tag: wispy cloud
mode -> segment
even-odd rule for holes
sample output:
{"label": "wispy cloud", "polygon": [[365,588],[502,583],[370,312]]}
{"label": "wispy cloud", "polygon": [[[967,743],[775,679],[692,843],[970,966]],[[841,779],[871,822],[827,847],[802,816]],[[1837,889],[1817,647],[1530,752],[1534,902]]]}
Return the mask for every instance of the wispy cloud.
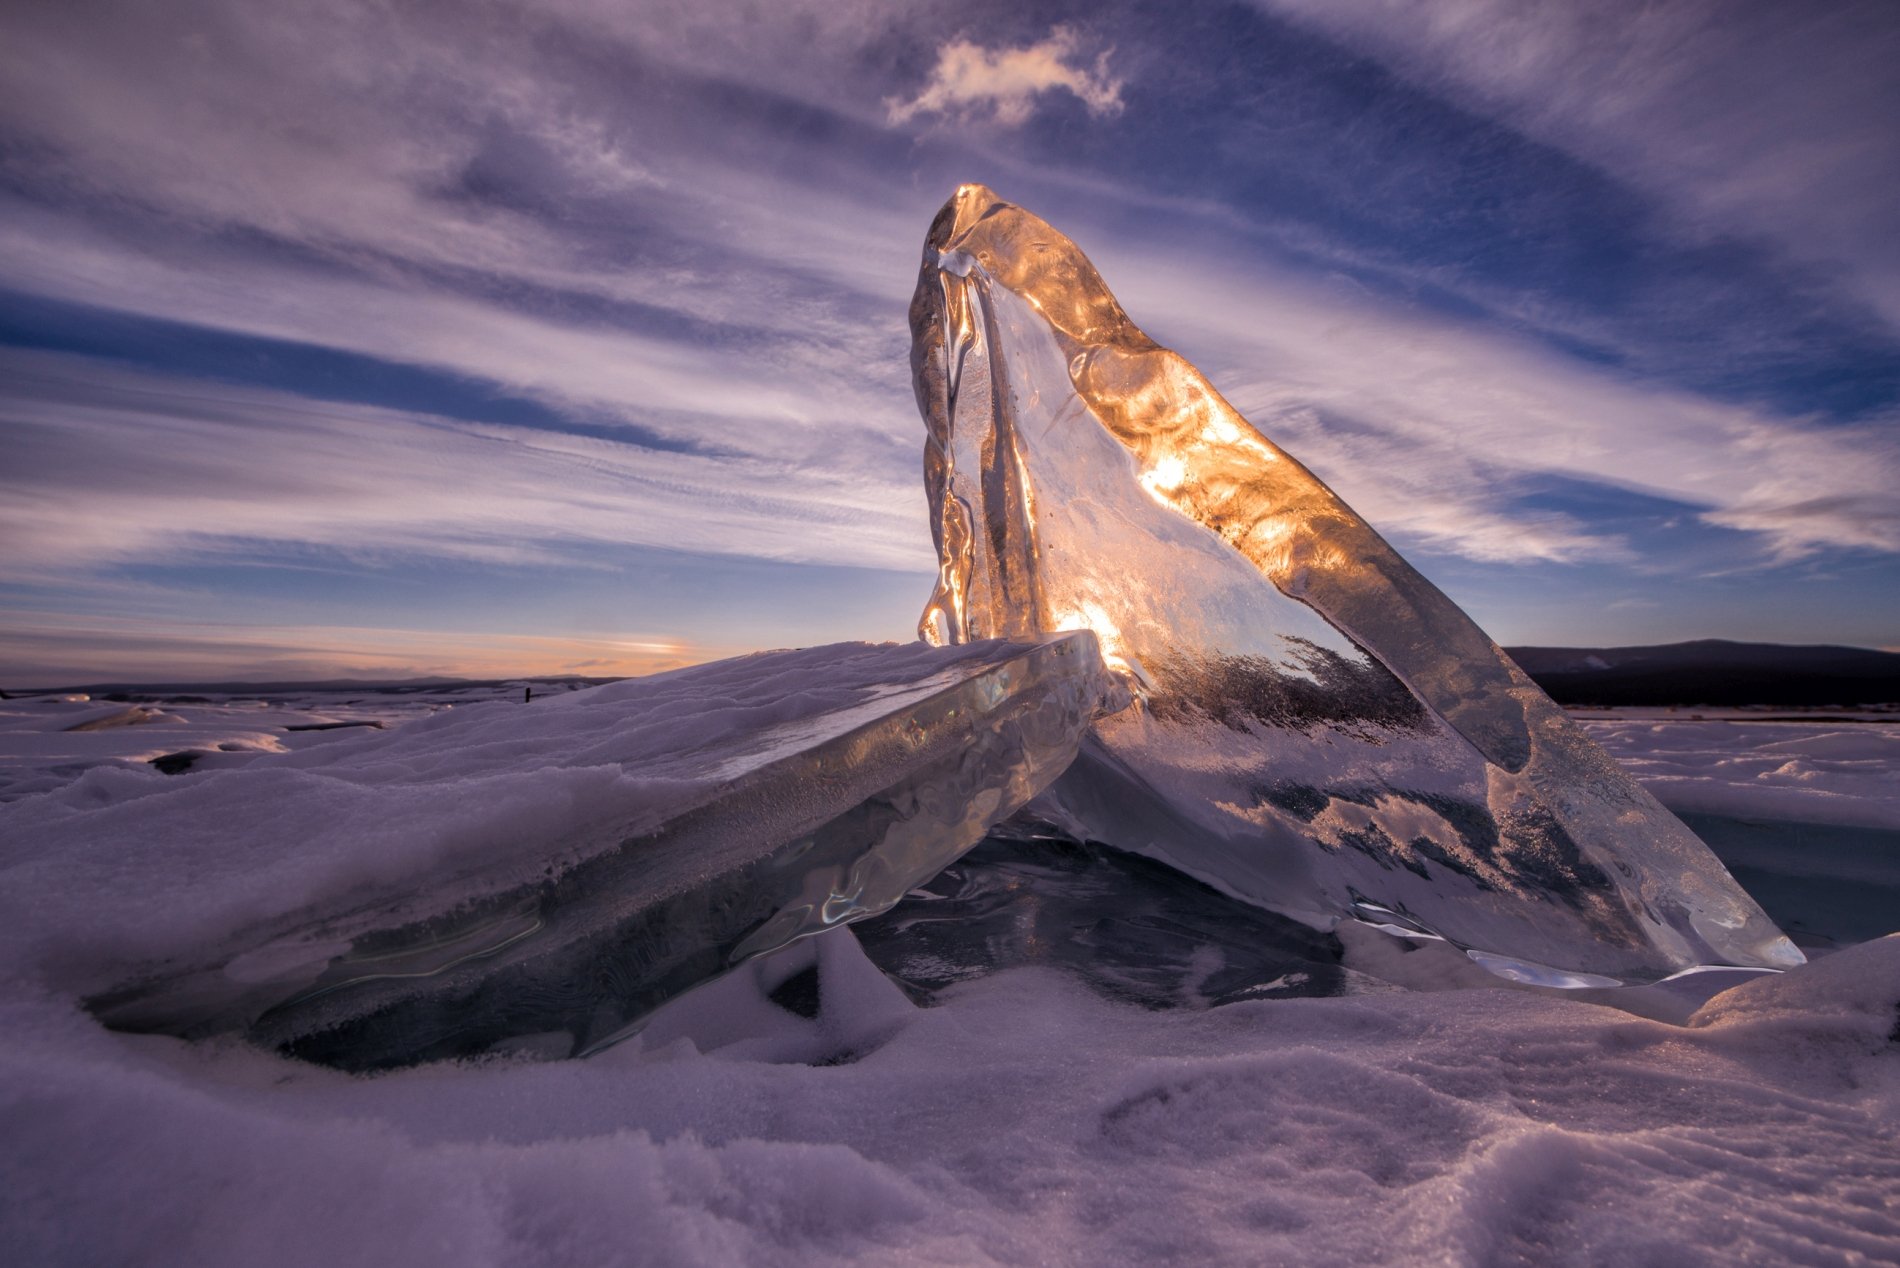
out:
{"label": "wispy cloud", "polygon": [[140,681],[306,680],[344,677],[399,680],[433,676],[484,677],[573,674],[604,676],[647,674],[695,663],[731,652],[681,641],[616,638],[562,638],[476,631],[345,626],[244,626],[180,620],[114,619],[108,616],[16,611],[0,631],[0,665],[5,665],[9,687],[63,685],[131,678]]}
{"label": "wispy cloud", "polygon": [[[625,100],[611,66],[627,58],[689,95],[702,89],[654,56],[755,64],[759,48],[577,2],[533,19],[545,37],[517,59],[492,14],[464,29],[426,5],[398,15],[339,2],[305,14],[216,6],[174,52],[150,58],[157,19],[136,6],[109,33],[78,39],[73,19],[50,12],[24,29],[7,66],[16,118],[45,142],[65,183],[144,209],[132,231],[17,200],[0,207],[0,255],[14,284],[41,294],[441,369],[536,398],[594,424],[620,421],[697,453],[682,457],[624,445],[588,459],[619,470],[619,488],[733,490],[720,509],[769,505],[789,523],[840,515],[870,526],[857,542],[815,528],[811,558],[916,566],[916,426],[903,367],[901,316],[921,216],[901,200],[706,158],[690,121],[645,128],[656,103]],[[1646,387],[1478,329],[1337,294],[1229,261],[1177,273],[1109,271],[1118,289],[1166,277],[1159,319],[1197,333],[1219,381],[1378,522],[1436,549],[1483,561],[1628,559],[1622,538],[1563,514],[1522,504],[1535,476],[1556,473],[1681,499],[1717,523],[1759,535],[1778,558],[1829,545],[1897,547],[1883,499],[1890,450],[1875,433],[1825,433],[1791,420]],[[976,112],[1015,122],[1052,93],[1071,93],[1099,114],[1118,110],[1122,83],[1069,26],[1033,44],[981,48],[964,37],[941,44],[931,79],[915,97],[890,101],[891,116]],[[446,531],[389,525],[387,541],[464,553],[547,549],[536,530],[503,547],[445,509]],[[784,536],[757,513],[703,526],[712,550],[786,556]],[[814,20],[829,59],[842,61],[878,27],[865,13]],[[463,486],[505,506],[522,499],[514,462],[467,465]],[[351,538],[315,506],[254,529],[276,540]],[[558,450],[607,442],[522,433],[508,444],[541,479]],[[1568,46],[1499,20],[1530,76]],[[225,439],[272,462],[295,428]],[[249,407],[280,419],[310,409],[334,429],[337,410],[283,399]],[[98,528],[68,538],[120,551],[133,536]],[[414,470],[372,444],[358,451],[394,473]],[[371,472],[367,498],[396,497],[396,484]],[[238,540],[236,511],[226,526],[192,540]],[[530,526],[561,518],[544,505],[519,517]],[[1804,460],[1763,461],[1764,452],[1792,447]],[[1472,6],[1444,10],[1473,32]],[[625,495],[664,514],[652,491]]]}
{"label": "wispy cloud", "polygon": [[[0,17],[0,286],[105,312],[98,326],[175,323],[165,338],[233,337],[343,353],[326,373],[208,382],[154,341],[131,371],[101,336],[96,362],[14,353],[0,368],[0,575],[77,592],[162,560],[279,565],[289,557],[390,579],[392,559],[588,567],[588,553],[653,546],[719,556],[736,578],[745,558],[867,568],[929,569],[903,316],[928,215],[959,181],[983,178],[1077,236],[1139,320],[1203,365],[1219,387],[1405,547],[1486,563],[1650,565],[1643,532],[1542,493],[1563,480],[1665,500],[1734,534],[1738,564],[1844,549],[1900,551],[1900,465],[1886,420],[1829,430],[1794,408],[1728,405],[1658,382],[1687,359],[1756,364],[1767,350],[1819,381],[1860,352],[1812,356],[1800,305],[1834,316],[1900,275],[1884,225],[1893,154],[1850,106],[1878,99],[1879,37],[1844,46],[1837,17],[1790,19],[1789,64],[1812,90],[1752,99],[1746,85],[1778,82],[1762,6],[1741,5],[1743,34],[1725,33],[1709,5],[1518,8],[1479,0],[1387,9],[1369,0],[1271,6],[1402,69],[1404,93],[1274,18],[1211,4],[1190,21],[1115,2],[1063,28],[1031,15],[970,26],[967,12],[860,0],[786,0],[737,23],[719,6],[616,0],[191,5],[191,15],[130,0],[13,7]],[[1746,232],[1795,260],[1851,262],[1831,286],[1752,289],[1686,249],[1650,256],[1650,205],[1669,209],[1677,239]],[[1647,190],[1611,234],[1542,251],[1555,226],[1585,236],[1601,203],[1544,181]],[[454,382],[456,403],[339,390],[336,378],[393,367],[413,381]],[[1460,182],[1524,162],[1495,217],[1464,218]],[[1562,286],[1604,260],[1620,261],[1619,284]],[[859,634],[828,611],[799,637]],[[1463,268],[1499,241],[1514,243],[1499,267]],[[1331,269],[1383,290],[1349,292],[1320,278]],[[1130,83],[1171,86],[1126,110]],[[1455,321],[1412,301],[1429,294],[1466,315]],[[1625,372],[1552,350],[1585,345]],[[485,392],[532,409],[483,412]],[[390,608],[362,624],[402,625]]]}
{"label": "wispy cloud", "polygon": [[1757,535],[1769,560],[1785,562],[1831,547],[1900,552],[1900,419],[1833,427],[1629,379],[1504,332],[1402,308],[1273,270],[1162,252],[1111,250],[1096,259],[1135,319],[1197,362],[1237,407],[1325,479],[1377,527],[1471,560],[1505,562],[1632,561],[1631,543],[1562,514],[1524,507],[1540,477],[1559,477],[1675,502],[1696,510],[1704,522]]}
{"label": "wispy cloud", "polygon": [[263,544],[302,544],[366,560],[429,556],[518,564],[561,559],[572,548],[589,544],[634,544],[789,561],[920,569],[933,563],[919,500],[908,486],[876,487],[861,472],[804,466],[779,458],[664,452],[600,437],[475,423],[142,374],[75,358],[4,351],[0,367],[13,392],[4,409],[9,459],[0,477],[0,577],[17,582],[57,578],[82,570],[130,563],[238,556]]}
{"label": "wispy cloud", "polygon": [[1857,296],[1900,329],[1900,240],[1892,231],[1893,191],[1900,182],[1900,152],[1890,120],[1900,113],[1900,33],[1889,5],[1876,2],[1791,5],[1773,0],[1680,0],[1663,5],[1630,0],[1525,5],[1512,0],[1262,0],[1262,6],[1366,50],[1405,74],[1601,167],[1660,199],[1684,234],[1711,239],[1731,235],[1770,241],[1789,258],[1820,270],[1828,283]]}
{"label": "wispy cloud", "polygon": [[[33,192],[6,205],[0,256],[9,283],[46,294],[463,370],[489,360],[492,378],[539,378],[541,391],[699,411],[714,395],[737,391],[776,414],[877,415],[908,392],[896,369],[873,405],[853,388],[868,376],[828,372],[899,337],[866,309],[874,299],[902,306],[914,246],[878,218],[889,210],[814,180],[802,189],[707,153],[704,113],[729,87],[695,80],[631,42],[639,23],[602,24],[590,5],[556,6],[543,16],[420,5],[393,11],[335,0],[280,12],[216,2],[198,6],[190,31],[143,5],[121,5],[103,22],[52,9],[11,15],[0,49],[0,113],[23,148],[8,158]],[[517,327],[519,359],[494,356],[499,330],[473,328],[495,320]],[[612,306],[644,311],[638,331]],[[522,23],[542,38],[510,43]]]}
{"label": "wispy cloud", "polygon": [[887,98],[888,120],[894,125],[906,123],[921,114],[960,117],[988,117],[1005,126],[1017,126],[1028,120],[1042,97],[1054,91],[1067,92],[1083,103],[1092,115],[1107,116],[1121,112],[1123,81],[1108,72],[1110,51],[1099,52],[1091,65],[1080,62],[1080,40],[1073,27],[1058,25],[1043,40],[1026,46],[986,49],[962,38],[944,44],[925,88],[913,99]]}

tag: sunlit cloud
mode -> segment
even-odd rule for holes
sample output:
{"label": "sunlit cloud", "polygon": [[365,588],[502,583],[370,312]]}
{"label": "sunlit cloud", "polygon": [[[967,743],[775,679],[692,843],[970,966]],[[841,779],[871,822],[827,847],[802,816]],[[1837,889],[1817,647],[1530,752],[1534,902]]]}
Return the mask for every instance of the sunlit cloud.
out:
{"label": "sunlit cloud", "polygon": [[950,41],[941,48],[929,81],[917,96],[909,100],[887,99],[888,121],[898,126],[920,115],[989,117],[1007,127],[1026,123],[1041,98],[1052,91],[1065,91],[1081,101],[1092,115],[1109,116],[1121,112],[1123,81],[1109,74],[1109,51],[1100,52],[1090,65],[1079,64],[1080,44],[1073,27],[1056,25],[1045,39],[1027,46],[985,49],[964,38]]}
{"label": "sunlit cloud", "polygon": [[736,649],[657,639],[550,637],[465,630],[384,628],[360,626],[232,626],[184,621],[116,620],[105,616],[18,612],[0,630],[0,664],[7,666],[9,688],[133,680],[148,682],[280,681],[333,679],[406,680],[429,677],[486,678],[566,675],[610,677],[653,673],[731,654]]}

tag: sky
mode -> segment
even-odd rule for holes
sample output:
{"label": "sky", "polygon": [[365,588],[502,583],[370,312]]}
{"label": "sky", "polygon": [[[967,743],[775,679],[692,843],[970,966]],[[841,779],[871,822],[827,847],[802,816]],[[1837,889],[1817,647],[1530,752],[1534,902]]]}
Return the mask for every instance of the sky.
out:
{"label": "sky", "polygon": [[1900,647],[1900,10],[1890,4],[1724,0],[1264,0],[1251,4],[558,0],[512,3],[21,0],[0,11],[0,684],[638,673],[760,648],[911,637],[935,568],[921,488],[922,431],[908,381],[906,309],[925,228],[958,183],[978,180],[1056,224],[1088,253],[1137,323],[1199,366],[1241,412],[1330,484],[1502,644],[1606,646],[1706,637]]}

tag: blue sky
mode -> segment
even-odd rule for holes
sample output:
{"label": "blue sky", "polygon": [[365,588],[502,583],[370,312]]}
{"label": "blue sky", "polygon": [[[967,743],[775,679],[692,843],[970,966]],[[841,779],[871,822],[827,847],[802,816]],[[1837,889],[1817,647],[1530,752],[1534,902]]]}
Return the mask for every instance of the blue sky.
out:
{"label": "blue sky", "polygon": [[1900,16],[1890,4],[1457,0],[1264,0],[1257,4],[536,3],[176,2],[9,5],[0,40],[0,685],[122,679],[633,672],[760,647],[909,637],[932,571],[903,321],[924,228],[958,182],[983,181],[1075,237],[1143,328],[1196,362],[1252,421],[1322,476],[1503,643],[1602,645],[1707,637],[1900,645],[1900,81]]}

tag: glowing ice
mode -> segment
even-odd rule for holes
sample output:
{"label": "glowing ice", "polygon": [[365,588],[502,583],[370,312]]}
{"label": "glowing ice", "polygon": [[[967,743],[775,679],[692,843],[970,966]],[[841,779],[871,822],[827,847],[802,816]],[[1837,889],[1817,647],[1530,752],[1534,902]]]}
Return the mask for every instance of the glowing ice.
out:
{"label": "glowing ice", "polygon": [[[1085,631],[1051,638],[949,649],[855,645],[755,656],[602,687],[531,706],[481,705],[356,742],[254,763],[182,786],[150,815],[123,821],[128,840],[87,843],[106,870],[170,834],[190,840],[192,875],[171,882],[209,917],[146,949],[146,968],[114,971],[89,1002],[108,1025],[196,1036],[228,1031],[352,1069],[524,1047],[547,1056],[585,1053],[614,1040],[670,996],[804,936],[884,910],[963,853],[1064,769],[1095,714],[1127,703]],[[355,819],[379,825],[381,808],[400,821],[388,848],[364,851]],[[274,804],[286,826],[274,840],[257,840],[255,805]],[[441,823],[443,803],[491,807],[461,830]],[[131,896],[148,924],[155,900]],[[258,883],[277,865],[283,884]]]}
{"label": "glowing ice", "polygon": [[1344,916],[1448,938],[1495,972],[1564,985],[1653,979],[1698,963],[1789,967],[1803,958],[1698,840],[1620,770],[1471,621],[1314,476],[1240,417],[1188,361],[1150,341],[1128,318],[1079,248],[1035,216],[972,184],[950,199],[929,229],[912,311],[914,387],[928,428],[926,480],[941,573],[920,630],[943,643],[1088,627],[1140,697],[1140,706],[1099,722],[1076,764],[1032,809],[1069,833],[1157,856],[1236,895],[1323,927]]}

